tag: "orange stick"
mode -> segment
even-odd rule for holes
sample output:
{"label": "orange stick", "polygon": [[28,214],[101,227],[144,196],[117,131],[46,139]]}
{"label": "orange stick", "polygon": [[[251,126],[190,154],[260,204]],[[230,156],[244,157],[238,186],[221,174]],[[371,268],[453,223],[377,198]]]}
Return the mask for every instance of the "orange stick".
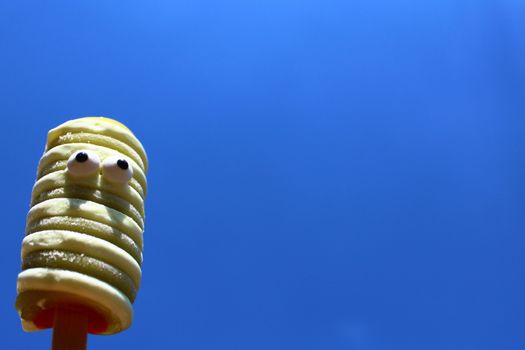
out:
{"label": "orange stick", "polygon": [[88,319],[87,315],[78,311],[69,309],[57,308],[55,312],[53,328],[52,350],[85,350],[87,345],[87,341]]}

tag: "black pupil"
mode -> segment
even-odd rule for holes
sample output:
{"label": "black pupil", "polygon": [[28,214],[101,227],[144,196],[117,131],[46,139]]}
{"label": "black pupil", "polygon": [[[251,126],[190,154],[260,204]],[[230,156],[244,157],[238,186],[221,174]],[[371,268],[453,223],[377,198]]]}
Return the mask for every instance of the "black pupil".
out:
{"label": "black pupil", "polygon": [[119,159],[117,162],[117,166],[122,169],[124,170],[128,169],[129,166],[127,161],[122,159]]}
{"label": "black pupil", "polygon": [[88,160],[88,156],[87,153],[83,152],[79,152],[79,154],[78,152],[75,158],[78,162],[84,162]]}

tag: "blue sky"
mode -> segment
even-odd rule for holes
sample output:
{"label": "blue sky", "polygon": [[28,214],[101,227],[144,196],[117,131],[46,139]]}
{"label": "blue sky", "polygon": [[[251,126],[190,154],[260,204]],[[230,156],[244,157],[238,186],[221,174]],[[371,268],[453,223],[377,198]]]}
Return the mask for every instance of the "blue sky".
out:
{"label": "blue sky", "polygon": [[135,306],[135,322],[129,331],[110,337],[89,337],[90,349],[291,349],[442,350],[523,349],[525,345],[525,257],[523,253],[525,221],[525,122],[525,6],[518,0],[341,1],[183,1],[5,1],[0,4],[0,63],[4,166],[2,173],[5,252],[0,257],[5,277],[0,283],[0,321],[5,349],[48,348],[51,332],[23,333],[14,306],[16,277],[20,268],[20,247],[31,188],[48,129],[76,116],[101,115],[119,119],[133,130],[146,147],[150,160],[143,280]]}

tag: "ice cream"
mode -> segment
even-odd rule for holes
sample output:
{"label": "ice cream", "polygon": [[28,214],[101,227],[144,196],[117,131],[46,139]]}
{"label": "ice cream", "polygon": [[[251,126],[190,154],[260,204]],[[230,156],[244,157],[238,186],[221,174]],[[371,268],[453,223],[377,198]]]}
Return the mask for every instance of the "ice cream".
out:
{"label": "ice cream", "polygon": [[132,305],[140,284],[143,243],[144,217],[144,199],[147,191],[146,174],[148,161],[144,148],[128,128],[115,120],[99,117],[89,117],[69,121],[49,131],[45,151],[39,163],[36,182],[33,188],[31,199],[31,207],[27,216],[26,235],[22,242],[22,272],[18,275],[16,307],[20,315],[24,330],[33,331],[52,327],[54,311],[58,307],[79,310],[89,316],[88,332],[98,334],[113,334],[128,328],[132,320]]}

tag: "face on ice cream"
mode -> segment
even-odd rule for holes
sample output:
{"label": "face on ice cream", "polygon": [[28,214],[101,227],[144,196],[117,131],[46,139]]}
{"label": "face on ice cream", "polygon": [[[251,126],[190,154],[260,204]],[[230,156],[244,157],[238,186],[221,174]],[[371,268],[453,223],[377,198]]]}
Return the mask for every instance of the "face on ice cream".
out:
{"label": "face on ice cream", "polygon": [[52,327],[54,311],[57,307],[79,310],[89,315],[89,333],[112,334],[128,328],[132,320],[132,304],[135,299],[141,278],[144,220],[144,200],[147,189],[146,177],[147,157],[144,148],[128,128],[115,120],[99,117],[89,117],[69,121],[49,131],[45,151],[38,165],[37,180],[33,187],[30,210],[27,217],[26,235],[22,243],[22,271],[18,277],[16,306],[21,318],[23,329],[30,331]]}

